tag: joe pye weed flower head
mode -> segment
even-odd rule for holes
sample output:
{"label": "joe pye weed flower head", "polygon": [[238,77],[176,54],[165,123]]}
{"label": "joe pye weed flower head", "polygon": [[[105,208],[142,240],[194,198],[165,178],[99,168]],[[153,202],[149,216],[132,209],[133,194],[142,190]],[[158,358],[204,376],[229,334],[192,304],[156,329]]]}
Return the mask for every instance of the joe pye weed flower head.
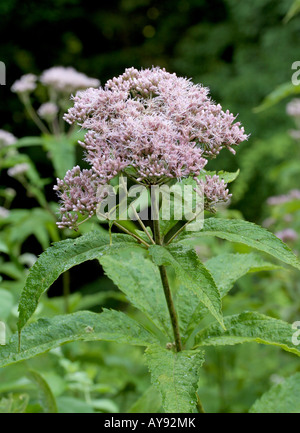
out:
{"label": "joe pye weed flower head", "polygon": [[236,117],[228,111],[223,111],[221,105],[213,102],[208,95],[209,90],[199,84],[194,84],[189,80],[170,73],[163,69],[154,68],[139,70],[132,68],[126,69],[124,74],[107,82],[103,88],[90,88],[84,91],[80,91],[73,97],[74,105],[63,117],[69,124],[77,124],[87,131],[84,141],[80,143],[85,150],[85,157],[91,168],[81,172],[78,166],[68,172],[64,180],[58,180],[56,188],[62,201],[60,226],[75,228],[79,213],[89,217],[93,215],[101,198],[97,197],[97,190],[99,186],[107,183],[119,174],[125,173],[135,181],[148,186],[166,183],[172,179],[179,180],[190,177],[194,178],[204,191],[206,203],[215,204],[220,201],[227,201],[230,196],[227,189],[227,185],[216,176],[198,179],[209,159],[216,158],[224,147],[235,154],[234,147],[248,138],[239,122],[235,121]]}

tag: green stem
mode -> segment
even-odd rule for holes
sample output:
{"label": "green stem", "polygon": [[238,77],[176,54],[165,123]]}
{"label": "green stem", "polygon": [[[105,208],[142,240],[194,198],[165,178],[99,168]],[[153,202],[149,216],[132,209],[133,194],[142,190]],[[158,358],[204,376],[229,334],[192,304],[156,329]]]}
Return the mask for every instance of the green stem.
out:
{"label": "green stem", "polygon": [[196,391],[197,403],[197,407],[198,413],[205,413],[205,411],[202,404],[198,394]]}
{"label": "green stem", "polygon": [[185,229],[187,225],[194,221],[200,214],[203,211],[201,210],[200,212],[196,214],[193,218],[186,222],[174,235],[167,241],[166,245],[169,245],[181,232]]}
{"label": "green stem", "polygon": [[[112,221],[113,224],[121,230],[127,234],[131,236],[136,239],[139,243],[141,243],[148,248],[150,245],[137,235],[128,230],[120,224],[115,221]],[[107,216],[104,215],[100,213],[97,214],[107,220],[108,220]],[[89,217],[77,224],[78,226],[90,218],[91,217]]]}
{"label": "green stem", "polygon": [[[143,222],[140,218],[135,208],[132,203],[130,205],[138,222],[145,233],[152,244],[155,244],[155,242],[152,238],[150,234],[145,226]],[[121,175],[120,178],[121,182],[126,194],[126,196],[128,196],[128,192],[127,187],[124,181],[123,175]]]}
{"label": "green stem", "polygon": [[28,96],[24,96],[21,98],[29,115],[34,122],[41,131],[43,133],[47,135],[51,134],[50,133],[50,131],[48,129],[40,119],[36,113],[34,109],[31,104],[30,99]]}
{"label": "green stem", "polygon": [[152,244],[155,244],[155,242],[152,238],[147,229],[142,221],[139,217],[138,213],[137,213],[135,208],[134,207],[133,205],[132,207],[133,211],[141,227],[149,239]]}
{"label": "green stem", "polygon": [[114,225],[126,233],[133,237],[139,242],[143,244],[144,246],[149,247],[149,243],[148,245],[143,239],[136,235],[131,232],[121,225],[114,221]]}
{"label": "green stem", "polygon": [[161,279],[168,308],[171,320],[173,331],[175,342],[176,351],[178,352],[182,351],[182,346],[179,327],[177,315],[173,301],[171,292],[169,284],[166,270],[165,266],[161,265],[163,266],[159,266],[159,268]]}
{"label": "green stem", "polygon": [[[165,266],[161,265],[159,268],[162,284],[168,308],[172,325],[175,343],[176,351],[178,352],[182,351],[182,345],[181,341],[179,325],[177,315],[172,297]],[[157,245],[162,245],[162,240],[160,230],[158,215],[158,205],[154,187],[151,194],[152,206],[153,227],[154,231],[154,240]]]}
{"label": "green stem", "polygon": [[45,198],[45,196],[42,190],[28,182],[26,178],[23,174],[22,174],[17,177],[19,181],[23,186],[27,192],[27,196],[30,197],[35,198],[41,207],[52,215],[55,219],[56,221],[57,216],[53,210],[51,208]]}
{"label": "green stem", "polygon": [[57,117],[52,121],[51,126],[52,124],[53,134],[58,138],[60,135],[60,131],[58,122]]}

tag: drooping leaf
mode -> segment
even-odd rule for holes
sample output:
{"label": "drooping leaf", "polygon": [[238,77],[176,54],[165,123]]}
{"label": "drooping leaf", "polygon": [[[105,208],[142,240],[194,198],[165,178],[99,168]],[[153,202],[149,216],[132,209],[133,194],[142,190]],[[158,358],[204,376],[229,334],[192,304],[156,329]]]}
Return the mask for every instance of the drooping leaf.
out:
{"label": "drooping leaf", "polygon": [[159,391],[161,395],[163,408],[168,413],[190,413],[195,412],[197,401],[196,394],[200,368],[204,361],[203,352],[198,350],[188,350],[176,353],[156,345],[152,345],[146,351],[146,359],[151,375],[151,379],[153,384]]}
{"label": "drooping leaf", "polygon": [[47,382],[39,372],[32,370],[31,369],[28,373],[28,377],[37,385],[39,392],[39,396],[42,408],[45,413],[57,413],[57,407],[55,398]]}
{"label": "drooping leaf", "polygon": [[300,373],[296,373],[281,383],[276,385],[272,386],[270,390],[263,394],[261,398],[257,400],[249,410],[250,413],[300,413]]}
{"label": "drooping leaf", "polygon": [[41,319],[28,325],[23,329],[20,350],[18,350],[18,335],[14,334],[9,343],[5,346],[0,347],[0,367],[12,364],[35,356],[66,343],[74,341],[92,341],[103,340],[145,346],[155,343],[158,340],[140,324],[123,313],[112,310],[104,310],[101,314],[85,311],[64,315]]}
{"label": "drooping leaf", "polygon": [[278,103],[282,100],[290,96],[299,94],[300,92],[300,87],[299,85],[295,86],[292,82],[288,82],[280,85],[273,90],[270,94],[266,96],[260,105],[254,109],[254,113],[259,113],[269,108]]}
{"label": "drooping leaf", "polygon": [[69,239],[56,243],[42,254],[37,261],[31,268],[27,278],[25,286],[21,294],[19,305],[19,318],[18,327],[20,331],[34,312],[38,304],[40,297],[53,283],[62,273],[74,266],[89,260],[95,259],[116,249],[125,248],[135,242],[129,236],[119,235],[113,236],[113,243],[110,247],[108,235],[95,231],[83,235],[76,239]]}
{"label": "drooping leaf", "polygon": [[226,295],[233,286],[234,283],[240,278],[250,272],[268,271],[278,269],[279,267],[271,263],[265,261],[260,257],[252,253],[247,254],[231,253],[225,253],[227,254],[222,254],[208,260],[205,263],[206,268],[210,271],[219,290],[222,299]]}
{"label": "drooping leaf", "polygon": [[210,273],[200,261],[194,249],[189,249],[176,246],[173,246],[166,248],[156,245],[149,247],[150,254],[157,265],[171,265],[174,269],[179,282],[187,289],[186,294],[187,298],[190,292],[197,297],[199,301],[205,305],[211,313],[219,322],[223,327],[223,321],[221,307],[221,301],[220,294]]}
{"label": "drooping leaf", "polygon": [[[206,261],[205,266],[211,274],[220,293],[221,300],[226,295],[233,286],[234,282],[249,272],[254,272],[277,269],[279,266],[267,262],[253,253],[247,254],[227,253],[215,257]],[[198,297],[193,293],[188,293],[185,286],[181,285],[177,294],[177,306],[180,322],[181,333],[183,341],[186,341],[205,316],[210,312],[205,305],[199,301]]]}
{"label": "drooping leaf", "polygon": [[66,172],[74,167],[76,162],[75,158],[76,154],[76,148],[75,143],[73,138],[70,138],[64,135],[59,137],[49,136],[43,136],[43,145],[51,159],[52,160],[55,171],[57,177],[62,178],[65,176]]}
{"label": "drooping leaf", "polygon": [[161,407],[162,403],[161,401],[161,397],[158,391],[155,387],[151,386],[150,386],[140,398],[132,405],[128,411],[128,413],[157,413]]}
{"label": "drooping leaf", "polygon": [[256,312],[246,312],[239,314],[223,318],[226,328],[226,332],[216,323],[208,326],[198,333],[195,337],[195,347],[201,346],[214,346],[233,345],[242,343],[253,342],[270,345],[278,346],[287,351],[296,354],[300,357],[300,348],[293,344],[293,335],[295,332],[291,324]]}
{"label": "drooping leaf", "polygon": [[115,251],[106,256],[102,256],[99,260],[106,274],[119,288],[127,297],[134,306],[142,311],[149,319],[153,321],[158,328],[166,335],[172,338],[172,330],[169,315],[158,268],[153,263],[146,255],[146,250],[133,245],[132,247],[126,249],[126,255],[120,251]]}
{"label": "drooping leaf", "polygon": [[286,263],[300,270],[300,264],[299,260],[286,244],[285,244],[272,233],[269,231],[253,223],[242,220],[235,220],[214,218],[205,219],[203,230],[199,232],[186,232],[180,235],[175,239],[174,243],[178,243],[184,245],[190,245],[192,241],[196,241],[204,236],[215,236],[232,242],[241,243],[258,250],[265,252]]}

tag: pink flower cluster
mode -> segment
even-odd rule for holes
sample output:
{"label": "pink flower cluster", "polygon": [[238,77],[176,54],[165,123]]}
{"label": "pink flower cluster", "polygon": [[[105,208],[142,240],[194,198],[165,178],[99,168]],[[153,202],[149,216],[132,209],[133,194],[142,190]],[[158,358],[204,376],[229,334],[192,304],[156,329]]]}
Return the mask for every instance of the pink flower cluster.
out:
{"label": "pink flower cluster", "polygon": [[293,229],[287,228],[275,233],[276,236],[284,242],[295,241],[298,239],[298,236],[297,232]]}
{"label": "pink flower cluster", "polygon": [[229,194],[229,190],[227,189],[227,185],[222,178],[222,181],[218,175],[210,176],[205,176],[205,181],[201,180],[198,182],[200,186],[200,191],[204,193],[205,203],[205,208],[208,210],[212,209],[217,203],[222,202],[227,202],[231,198],[232,194]]}
{"label": "pink flower cluster", "polygon": [[60,92],[66,94],[70,94],[80,89],[84,89],[90,87],[97,87],[101,84],[98,79],[90,78],[84,74],[77,71],[72,67],[55,66],[49,69],[45,70],[42,74],[40,78],[41,83],[51,88],[57,92]]}
{"label": "pink flower cluster", "polygon": [[45,102],[47,103],[43,103],[39,108],[37,112],[40,117],[50,122],[56,117],[59,111],[59,107],[55,104],[52,102]]}
{"label": "pink flower cluster", "polygon": [[14,135],[7,131],[0,129],[0,149],[4,147],[9,146],[13,144],[17,141],[17,139]]}
{"label": "pink flower cluster", "polygon": [[300,98],[295,98],[287,104],[286,109],[287,114],[292,117],[296,117],[300,118]]}
{"label": "pink flower cluster", "polygon": [[[92,88],[78,92],[74,98],[74,105],[63,118],[70,124],[76,123],[87,131],[83,145],[86,152],[86,159],[91,166],[90,176],[94,183],[105,184],[121,172],[146,185],[160,184],[169,180],[190,177],[197,178],[207,163],[207,158],[215,158],[224,147],[235,154],[234,147],[248,138],[239,122],[235,122],[235,116],[228,111],[224,112],[219,104],[215,104],[208,96],[208,89],[185,78],[178,77],[159,68],[140,70],[132,68],[125,70],[124,74],[107,82],[104,88],[96,89]],[[70,211],[77,212],[83,200],[87,199],[87,191],[84,186],[80,193],[70,180],[69,171],[64,181],[58,180],[57,190],[63,203],[62,210],[64,225],[75,226]],[[226,201],[229,197],[225,184],[218,177],[206,178],[205,194],[208,202]],[[76,179],[81,179],[81,175],[76,167]],[[76,204],[72,197],[77,197]]]}
{"label": "pink flower cluster", "polygon": [[60,210],[62,217],[61,221],[58,224],[59,228],[69,227],[70,228],[76,228],[78,217],[78,213],[90,217],[95,214],[97,205],[101,197],[97,198],[97,191],[99,184],[98,176],[91,170],[83,170],[81,171],[79,166],[77,166],[67,172],[64,180],[57,179],[57,184],[53,189],[58,191],[63,204]]}
{"label": "pink flower cluster", "polygon": [[274,205],[279,205],[295,200],[300,200],[300,190],[294,189],[289,192],[289,193],[276,196],[269,197],[266,204],[276,206]]}
{"label": "pink flower cluster", "polygon": [[26,94],[31,92],[35,90],[37,86],[36,81],[37,83],[37,77],[33,74],[27,74],[22,76],[19,80],[15,81],[11,88],[11,91],[18,94]]}

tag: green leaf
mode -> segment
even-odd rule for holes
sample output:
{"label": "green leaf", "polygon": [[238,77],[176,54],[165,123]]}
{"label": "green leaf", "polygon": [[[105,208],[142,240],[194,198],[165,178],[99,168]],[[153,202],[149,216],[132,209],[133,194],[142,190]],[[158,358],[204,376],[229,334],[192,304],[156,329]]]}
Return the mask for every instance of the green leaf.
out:
{"label": "green leaf", "polygon": [[285,24],[286,23],[289,21],[296,15],[300,12],[300,0],[294,0],[284,19]]}
{"label": "green leaf", "polygon": [[34,146],[43,145],[44,141],[43,137],[31,136],[33,137],[28,136],[30,137],[23,137],[15,142],[15,143],[10,146],[13,147],[18,148],[25,147],[29,147]]}
{"label": "green leaf", "polygon": [[214,346],[233,345],[242,343],[253,342],[270,345],[278,346],[287,351],[296,354],[300,357],[300,350],[294,345],[292,341],[295,330],[292,325],[283,321],[254,312],[246,312],[239,314],[223,318],[226,328],[226,332],[216,323],[207,327],[198,333],[195,337],[195,347],[202,346]]}
{"label": "green leaf", "polygon": [[9,254],[9,250],[8,245],[6,241],[6,240],[3,239],[4,237],[2,232],[2,238],[0,238],[0,252],[2,253]]}
{"label": "green leaf", "polygon": [[91,406],[98,411],[102,412],[103,413],[118,413],[119,411],[119,409],[117,405],[111,400],[107,398],[103,398],[101,399],[94,399],[90,401]]}
{"label": "green leaf", "polygon": [[[195,180],[191,178],[186,178],[169,186],[165,185],[159,190],[162,196],[162,202],[159,214],[160,222],[160,230],[163,237],[176,225],[178,221],[182,221],[184,218],[183,211],[185,205],[187,209],[195,210],[197,204],[196,200],[197,194],[194,190],[197,185]],[[187,186],[192,186],[192,195],[186,195],[185,190]],[[193,203],[189,203],[190,200]]]}
{"label": "green leaf", "polygon": [[140,310],[166,335],[172,338],[172,330],[166,301],[163,290],[159,270],[146,255],[147,251],[134,245],[124,251],[116,251],[100,258],[99,260],[106,274],[119,288],[133,305]]}
{"label": "green leaf", "polygon": [[300,413],[300,373],[297,373],[286,379],[283,383],[275,385],[259,399],[252,406],[249,411],[251,413]]}
{"label": "green leaf", "polygon": [[71,397],[67,396],[61,396],[57,398],[58,412],[61,413],[70,413],[74,414],[79,413],[95,413],[95,412],[92,406],[88,403],[78,398]]}
{"label": "green leaf", "polygon": [[160,395],[155,387],[151,386],[146,390],[146,391],[130,408],[127,412],[130,413],[158,413],[160,409],[162,404]]}
{"label": "green leaf", "polygon": [[252,253],[247,254],[231,253],[227,253],[215,257],[206,261],[205,264],[206,268],[210,271],[219,290],[222,299],[227,294],[238,279],[250,272],[268,271],[270,270],[279,269],[280,267],[265,261],[260,257]]}
{"label": "green leaf", "polygon": [[34,208],[30,209],[13,209],[6,222],[11,224],[6,230],[5,236],[8,244],[14,247],[17,245],[20,246],[30,235],[34,235],[44,249],[48,248],[50,241],[50,233],[51,229],[55,224],[55,218],[47,211],[40,208]]}
{"label": "green leaf", "polygon": [[[206,261],[205,266],[211,274],[219,291],[221,299],[226,295],[233,286],[234,282],[249,272],[255,272],[276,269],[279,267],[265,261],[253,253],[247,254],[233,254],[229,253],[220,255]],[[181,333],[184,342],[189,338],[192,333],[209,311],[203,303],[200,303],[196,295],[192,293],[188,294],[185,286],[181,285],[178,291],[177,298],[177,307],[179,316]]]}
{"label": "green leaf", "polygon": [[152,384],[157,387],[162,397],[162,404],[166,413],[191,413],[195,412],[197,402],[196,393],[200,369],[204,361],[203,352],[196,350],[188,350],[176,353],[156,345],[152,345],[146,351],[146,359],[151,375]]}
{"label": "green leaf", "polygon": [[31,268],[27,278],[25,286],[21,294],[19,305],[19,316],[18,329],[21,330],[34,312],[41,296],[53,283],[62,273],[74,266],[89,260],[95,259],[116,249],[125,248],[135,242],[131,237],[124,235],[117,235],[113,236],[113,245],[109,246],[109,236],[95,231],[83,235],[75,239],[69,239],[56,243],[42,254],[37,261]]}
{"label": "green leaf", "polygon": [[12,308],[14,304],[14,298],[12,294],[8,291],[4,289],[0,288],[0,320],[7,320],[7,319],[11,313]]}
{"label": "green leaf", "polygon": [[[115,300],[121,302],[126,303],[126,299],[123,293],[116,290],[106,290],[90,294],[84,294],[84,296],[82,292],[76,292],[68,295],[68,302],[69,312],[71,313],[82,310],[90,310],[96,307],[98,308],[110,300]],[[45,316],[50,316],[57,315],[65,313],[65,301],[64,297],[60,296],[54,297],[49,298],[45,296],[42,301],[42,311]],[[95,285],[101,284],[99,280],[95,280]]]}
{"label": "green leaf", "polygon": [[286,245],[271,232],[253,223],[242,220],[234,220],[214,218],[210,218],[205,220],[203,229],[199,232],[186,232],[176,238],[173,242],[185,245],[190,245],[192,241],[199,240],[204,236],[215,236],[232,242],[241,243],[258,250],[265,252],[286,263],[300,270],[300,263],[298,259],[287,245]]}
{"label": "green leaf", "polygon": [[63,178],[68,170],[75,166],[76,160],[76,146],[73,139],[63,135],[59,137],[49,136],[44,136],[43,139],[44,148],[49,154],[55,169],[56,177]]}
{"label": "green leaf", "polygon": [[186,295],[188,298],[191,291],[197,297],[198,301],[202,302],[223,327],[223,321],[221,307],[221,301],[220,294],[210,273],[200,261],[194,249],[190,249],[173,246],[166,248],[156,245],[149,247],[149,251],[154,261],[158,266],[163,265],[171,265],[174,269],[180,284],[187,288]]}
{"label": "green leaf", "polygon": [[282,84],[277,87],[268,95],[265,98],[260,105],[253,110],[255,113],[259,113],[275,105],[281,101],[282,100],[290,96],[297,95],[300,93],[300,85],[295,86],[292,82],[288,82]]}
{"label": "green leaf", "polygon": [[55,398],[48,384],[41,374],[36,371],[32,370],[31,369],[28,373],[28,377],[38,386],[39,392],[40,402],[43,409],[44,413],[57,413],[57,407]]}
{"label": "green leaf", "polygon": [[146,346],[157,342],[156,338],[141,325],[123,313],[112,310],[104,310],[101,314],[85,311],[48,318],[44,318],[30,324],[23,330],[20,350],[18,350],[18,335],[14,334],[9,342],[6,346],[0,347],[0,367],[12,364],[35,356],[66,343],[74,341],[96,341],[101,340],[112,341],[134,345]]}

